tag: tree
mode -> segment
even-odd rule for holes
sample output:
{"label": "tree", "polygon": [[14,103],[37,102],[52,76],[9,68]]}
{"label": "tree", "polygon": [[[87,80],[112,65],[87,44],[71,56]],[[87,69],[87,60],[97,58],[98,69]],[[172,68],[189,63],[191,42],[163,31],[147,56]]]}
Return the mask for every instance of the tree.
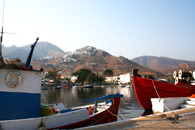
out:
{"label": "tree", "polygon": [[103,71],[103,76],[113,76],[113,71],[111,69],[107,69]]}
{"label": "tree", "polygon": [[147,74],[146,73],[145,78],[152,79],[154,80],[155,79],[153,75],[151,74]]}
{"label": "tree", "polygon": [[89,73],[91,74],[88,74],[86,80],[85,81],[90,84],[94,83],[94,81],[95,81],[97,76],[93,73]]}
{"label": "tree", "polygon": [[102,83],[105,79],[101,76],[99,76],[91,72],[90,70],[86,69],[81,69],[77,71],[72,74],[72,75],[77,76],[77,81],[76,82],[84,84],[85,82],[88,83],[92,84],[93,83]]}
{"label": "tree", "polygon": [[51,71],[49,71],[45,76],[45,78],[52,79],[54,79],[55,73]]}
{"label": "tree", "polygon": [[97,77],[96,80],[97,83],[102,83],[104,81],[106,81],[104,80],[106,79],[101,76],[95,76]]}
{"label": "tree", "polygon": [[57,74],[57,73],[50,71],[49,70],[48,74],[45,75],[45,78],[47,78],[51,80],[52,79],[53,80],[55,85],[58,85],[60,82],[60,75]]}
{"label": "tree", "polygon": [[77,71],[72,74],[72,75],[77,76],[77,81],[75,82],[82,83],[82,85],[87,78],[88,74],[92,73],[91,72],[90,70],[86,69],[81,69]]}

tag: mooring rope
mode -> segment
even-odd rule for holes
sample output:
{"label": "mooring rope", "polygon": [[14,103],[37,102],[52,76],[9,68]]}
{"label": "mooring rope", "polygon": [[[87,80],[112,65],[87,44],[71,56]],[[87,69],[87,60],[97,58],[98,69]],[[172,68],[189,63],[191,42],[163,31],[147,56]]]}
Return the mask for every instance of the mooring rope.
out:
{"label": "mooring rope", "polygon": [[[178,120],[179,119],[178,115],[171,111],[163,101],[163,105],[167,108],[168,111],[172,113],[173,117],[167,117],[166,114],[162,114],[165,115],[167,118],[168,119],[172,121]],[[159,103],[161,99],[155,85],[153,80],[152,79],[152,83],[154,87],[156,93],[159,99]]]}
{"label": "mooring rope", "polygon": [[111,112],[111,111],[107,109],[107,110],[110,114],[114,116],[119,116],[123,121],[123,118],[121,117],[128,118],[135,118],[140,116],[123,116],[118,113],[119,114],[115,114]]}
{"label": "mooring rope", "polygon": [[[46,130],[45,123],[48,117],[48,114],[45,119],[46,120],[42,119],[45,117],[42,117],[41,122],[39,128],[43,127],[42,128],[42,130]],[[44,121],[43,122],[43,120],[44,120]]]}

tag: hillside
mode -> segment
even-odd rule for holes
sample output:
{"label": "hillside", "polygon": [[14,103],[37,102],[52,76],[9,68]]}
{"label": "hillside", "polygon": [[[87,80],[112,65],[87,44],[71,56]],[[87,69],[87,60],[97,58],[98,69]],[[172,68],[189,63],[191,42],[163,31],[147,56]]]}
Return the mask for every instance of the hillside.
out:
{"label": "hillside", "polygon": [[47,65],[55,64],[63,71],[65,71],[62,73],[71,73],[76,71],[81,68],[87,68],[96,73],[102,74],[101,73],[106,69],[112,69],[114,73],[114,75],[119,75],[119,74],[131,72],[134,68],[138,68],[140,71],[141,72],[146,74],[147,73],[158,75],[162,75],[161,74],[157,72],[137,64],[128,59],[124,57],[116,57],[110,54],[109,53],[91,46],[86,46],[86,47],[79,49],[72,53],[69,53],[61,57],[57,58],[52,61],[53,60],[44,60],[44,62],[47,62]]}
{"label": "hillside", "polygon": [[[45,68],[46,71],[53,71],[54,67],[54,63],[55,65],[62,73],[71,74],[71,73],[76,71],[81,68],[87,68],[91,70],[96,73],[100,73],[100,74],[106,69],[112,69],[114,73],[114,75],[118,75],[124,73],[130,72],[134,69],[137,68],[139,69],[141,73],[159,75],[163,75],[160,73],[164,73],[164,74],[168,73],[176,68],[180,64],[178,63],[182,63],[181,60],[175,60],[168,58],[162,57],[160,61],[158,57],[149,57],[145,58],[145,57],[133,59],[135,62],[132,61],[124,57],[120,56],[121,57],[116,57],[103,50],[97,49],[94,47],[88,46],[78,49],[74,52],[65,52],[56,46],[50,43],[46,42],[38,42],[35,48],[33,55],[33,61],[32,63],[34,67],[38,69],[41,67]],[[23,60],[23,62],[26,62],[26,60],[30,51],[30,46],[32,45],[26,45],[28,46],[16,47],[18,46],[4,47],[3,45],[3,54],[4,58],[19,58]],[[188,67],[191,68],[190,64]],[[183,66],[185,65],[181,65],[179,66]]]}

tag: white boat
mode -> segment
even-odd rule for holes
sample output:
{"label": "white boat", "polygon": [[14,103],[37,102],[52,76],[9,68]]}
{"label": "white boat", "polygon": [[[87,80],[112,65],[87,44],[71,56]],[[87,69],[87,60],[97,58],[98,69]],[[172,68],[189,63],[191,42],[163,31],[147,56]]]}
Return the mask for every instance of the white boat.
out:
{"label": "white boat", "polygon": [[195,80],[192,80],[191,83],[191,85],[195,85]]}
{"label": "white boat", "polygon": [[94,86],[95,85],[86,84],[85,86],[84,84],[82,88],[93,88]]}
{"label": "white boat", "polygon": [[120,84],[117,86],[122,87],[126,87],[126,85],[124,84]]}
{"label": "white boat", "polygon": [[56,86],[55,89],[61,89],[63,87],[61,86]]}
{"label": "white boat", "polygon": [[[52,115],[41,116],[41,101],[40,103],[41,95],[41,85],[42,71],[30,70],[25,66],[24,68],[27,70],[21,70],[21,66],[16,69],[10,68],[10,66],[5,64],[0,67],[0,100],[1,104],[0,111],[0,129],[7,130],[36,130],[42,127],[49,129],[55,129],[59,128],[61,129],[82,127],[85,126],[111,122],[116,121],[118,118],[112,115],[117,115],[120,101],[120,97],[123,96],[119,94],[111,95],[107,95],[106,97],[94,100],[89,101],[96,101],[102,99],[109,98],[113,98],[113,102],[109,105],[98,105],[90,107],[85,107],[77,109],[68,109],[60,107],[51,107],[60,113]],[[91,114],[89,114],[89,109],[90,111]],[[97,111],[92,111],[95,109]],[[90,109],[93,108],[93,110]]]}
{"label": "white boat", "polygon": [[[0,129],[7,130],[36,130],[43,126],[46,129],[67,129],[87,126],[92,125],[117,121],[117,117],[112,115],[117,115],[120,101],[120,97],[123,96],[119,94],[111,95],[107,95],[106,97],[90,101],[94,101],[107,98],[113,98],[113,102],[109,105],[103,106],[105,105],[98,105],[87,107],[71,110],[73,109],[67,109],[60,107],[56,107],[48,108],[49,110],[53,110],[53,115],[46,114],[45,116],[41,116],[41,100],[41,88],[42,68],[40,71],[34,70],[30,67],[30,63],[32,55],[33,50],[38,40],[37,39],[30,53],[27,61],[24,66],[18,66],[15,64],[9,65],[4,63],[0,52],[0,75],[1,73],[0,80],[0,100],[1,104],[0,111]],[[58,110],[58,114],[54,113]]]}

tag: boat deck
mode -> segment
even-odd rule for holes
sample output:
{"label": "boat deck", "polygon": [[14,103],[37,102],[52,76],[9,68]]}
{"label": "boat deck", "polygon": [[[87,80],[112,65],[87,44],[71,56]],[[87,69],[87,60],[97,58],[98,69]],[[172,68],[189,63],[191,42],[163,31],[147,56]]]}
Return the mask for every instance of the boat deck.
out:
{"label": "boat deck", "polygon": [[87,127],[81,128],[78,130],[105,130],[109,129],[116,130],[146,130],[144,129],[151,130],[159,130],[166,129],[170,130],[183,129],[192,130],[190,129],[195,129],[195,122],[194,124],[195,118],[195,106],[194,108],[182,109],[173,111],[174,113],[180,115],[179,120],[175,121],[171,121],[166,118],[168,117],[172,117],[172,113],[170,112],[166,112],[166,117],[162,117],[161,115],[151,115],[143,117],[136,118],[127,120],[121,121],[105,124]]}

